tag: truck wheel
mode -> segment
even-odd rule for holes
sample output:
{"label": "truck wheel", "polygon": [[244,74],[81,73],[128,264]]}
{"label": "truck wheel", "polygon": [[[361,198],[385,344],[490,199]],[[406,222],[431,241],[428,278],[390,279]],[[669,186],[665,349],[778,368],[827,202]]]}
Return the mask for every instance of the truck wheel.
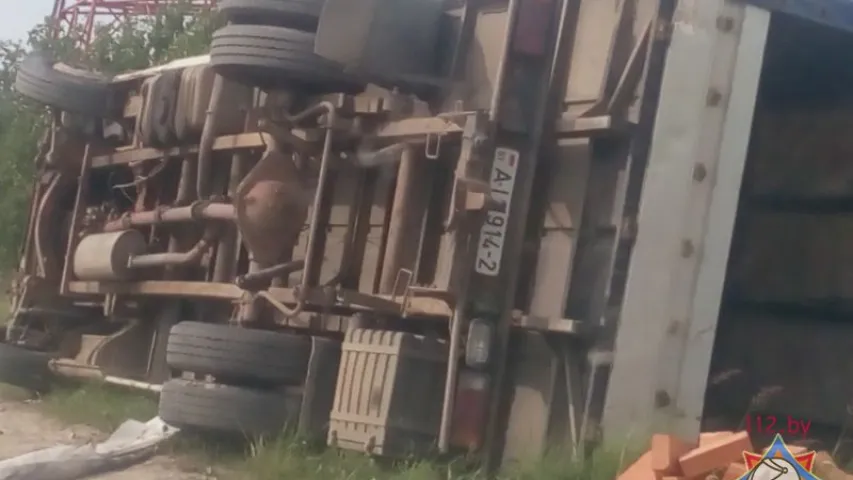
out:
{"label": "truck wheel", "polygon": [[364,84],[351,75],[346,74],[340,65],[314,54],[314,34],[281,27],[268,26],[229,25],[214,32],[210,55],[210,64],[215,71],[223,76],[245,84],[262,87],[292,87],[311,93],[357,93],[364,89]]}
{"label": "truck wheel", "polygon": [[160,393],[159,406],[159,416],[166,423],[179,429],[211,431],[230,434],[242,434],[250,437],[279,434],[287,425],[297,423],[301,400],[301,389],[290,389],[283,391],[266,391],[216,384],[195,382],[179,379],[172,379],[164,384]]}
{"label": "truck wheel", "polygon": [[0,343],[0,382],[20,387],[39,391],[44,390],[48,386],[51,374],[48,364],[49,358],[47,354],[30,350],[4,343]]}
{"label": "truck wheel", "polygon": [[31,54],[23,60],[17,72],[15,80],[15,88],[19,94],[46,105],[70,112],[97,117],[109,117],[109,83],[107,78],[94,73],[75,69],[62,64],[55,64],[49,56],[42,54]]}
{"label": "truck wheel", "polygon": [[286,27],[309,32],[316,31],[319,19],[325,0],[221,0],[216,7],[224,15],[225,19],[234,24],[249,25],[269,25]]}
{"label": "truck wheel", "polygon": [[172,327],[167,345],[166,359],[169,366],[178,370],[216,377],[219,382],[229,384],[242,384],[256,382],[270,385],[299,384],[304,382],[311,350],[311,338],[306,336],[196,322],[182,322]]}

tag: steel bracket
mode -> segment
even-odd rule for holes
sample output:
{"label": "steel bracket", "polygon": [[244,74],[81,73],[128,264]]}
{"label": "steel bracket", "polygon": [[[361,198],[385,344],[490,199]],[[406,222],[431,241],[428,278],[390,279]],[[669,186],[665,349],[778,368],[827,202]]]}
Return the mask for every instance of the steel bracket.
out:
{"label": "steel bracket", "polygon": [[453,182],[453,188],[449,215],[445,223],[445,229],[449,231],[455,229],[461,216],[485,211],[493,202],[485,175],[485,165],[481,158],[482,154],[488,145],[490,125],[485,112],[475,112],[466,116],[462,137],[461,149]]}

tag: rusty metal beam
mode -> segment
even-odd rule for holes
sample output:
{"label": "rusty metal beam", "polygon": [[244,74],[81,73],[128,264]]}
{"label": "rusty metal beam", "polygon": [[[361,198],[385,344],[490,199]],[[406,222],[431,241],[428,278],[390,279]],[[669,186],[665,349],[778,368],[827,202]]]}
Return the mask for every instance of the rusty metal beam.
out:
{"label": "rusty metal beam", "polygon": [[521,329],[545,332],[560,333],[573,336],[582,336],[594,331],[588,322],[580,321],[574,319],[528,315],[515,311],[512,318],[513,326]]}
{"label": "rusty metal beam", "polygon": [[[69,293],[96,295],[115,294],[145,296],[186,297],[240,301],[251,293],[233,284],[227,283],[188,281],[150,281],[111,283],[74,281],[69,283]],[[417,294],[406,296],[396,295],[371,295],[349,290],[336,291],[335,308],[350,308],[356,311],[383,310],[395,309],[405,316],[428,317],[435,319],[448,318],[452,313],[451,302],[446,299]],[[513,327],[527,330],[546,331],[571,335],[582,335],[588,331],[582,323],[572,319],[536,317],[516,312],[513,318]],[[285,304],[295,304],[296,298],[293,289],[272,287],[269,291],[274,298]],[[328,295],[320,289],[312,289],[307,296],[308,303],[320,304],[328,300]]]}
{"label": "rusty metal beam", "polygon": [[[159,159],[166,157],[182,157],[198,154],[198,145],[192,145],[165,149],[147,148],[117,150],[110,153],[92,157],[91,168],[101,168],[116,165],[123,165],[143,161]],[[255,132],[242,134],[219,136],[214,142],[213,151],[230,150],[264,149],[266,145],[274,143],[273,137],[267,134]]]}
{"label": "rusty metal beam", "polygon": [[[405,119],[386,123],[370,134],[371,139],[379,143],[410,142],[414,143],[426,141],[428,137],[442,139],[460,136],[464,127],[446,118],[438,117]],[[91,168],[100,168],[117,165],[122,165],[144,161],[192,155],[198,154],[198,145],[190,145],[164,149],[150,148],[134,148],[118,149],[110,153],[93,156],[91,164]],[[213,151],[261,150],[277,142],[272,135],[262,132],[251,132],[217,137],[213,144]],[[314,130],[303,130],[295,129],[290,132],[298,138],[307,142],[319,140]]]}
{"label": "rusty metal beam", "polygon": [[564,115],[557,119],[555,127],[555,132],[559,139],[570,138],[584,138],[597,137],[622,133],[627,133],[633,125],[628,120],[607,115],[588,117],[572,117],[568,115]]}
{"label": "rusty metal beam", "polygon": [[[149,296],[190,297],[239,301],[252,294],[232,284],[208,282],[168,281],[149,281],[114,283],[73,281],[68,284],[69,294],[96,294],[100,295],[113,294]],[[341,290],[332,292],[333,308],[347,308],[357,311],[376,310],[380,309],[389,310],[404,316],[447,317],[453,312],[447,300],[423,296],[370,295],[351,291]],[[278,301],[287,305],[297,304],[297,297],[293,289],[275,287],[268,290],[269,294]],[[306,300],[307,304],[326,305],[330,296],[324,289],[316,288],[307,291]]]}

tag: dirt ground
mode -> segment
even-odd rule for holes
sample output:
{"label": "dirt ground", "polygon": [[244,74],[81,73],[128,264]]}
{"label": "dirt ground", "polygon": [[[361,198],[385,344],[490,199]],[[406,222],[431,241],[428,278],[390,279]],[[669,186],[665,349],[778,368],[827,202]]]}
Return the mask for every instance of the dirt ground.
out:
{"label": "dirt ground", "polygon": [[[59,444],[84,444],[91,441],[100,441],[109,436],[85,425],[79,425],[68,427],[38,412],[36,406],[18,401],[0,400],[0,460]],[[180,465],[178,461],[161,454],[144,463],[125,470],[92,477],[101,480],[214,480],[214,477],[188,471]]]}

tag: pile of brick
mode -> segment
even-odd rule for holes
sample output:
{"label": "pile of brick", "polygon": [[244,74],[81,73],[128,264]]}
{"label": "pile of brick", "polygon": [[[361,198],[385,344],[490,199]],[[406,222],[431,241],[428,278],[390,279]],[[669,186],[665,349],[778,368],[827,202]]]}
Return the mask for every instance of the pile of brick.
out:
{"label": "pile of brick", "polygon": [[[710,432],[701,434],[698,445],[690,445],[671,435],[658,434],[653,436],[651,448],[619,476],[617,480],[738,480],[748,472],[744,463],[743,452],[754,452],[752,443],[747,432]],[[825,452],[817,452],[812,472],[823,480],[853,480],[853,475],[847,474],[837,467],[829,454]],[[795,455],[807,452],[806,448],[800,446],[788,445],[789,450]]]}

